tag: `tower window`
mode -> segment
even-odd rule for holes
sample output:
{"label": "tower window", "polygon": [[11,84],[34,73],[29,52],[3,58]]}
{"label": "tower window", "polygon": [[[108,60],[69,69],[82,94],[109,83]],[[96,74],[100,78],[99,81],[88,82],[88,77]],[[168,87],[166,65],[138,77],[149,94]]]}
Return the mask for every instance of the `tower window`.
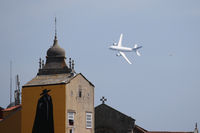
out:
{"label": "tower window", "polygon": [[86,113],[86,128],[92,128],[92,113]]}
{"label": "tower window", "polygon": [[74,124],[74,112],[68,112],[68,120],[69,126],[73,126]]}
{"label": "tower window", "polygon": [[73,133],[73,129],[71,129],[70,128],[69,133]]}
{"label": "tower window", "polygon": [[79,96],[81,99],[82,96],[82,92],[80,88],[79,90]]}

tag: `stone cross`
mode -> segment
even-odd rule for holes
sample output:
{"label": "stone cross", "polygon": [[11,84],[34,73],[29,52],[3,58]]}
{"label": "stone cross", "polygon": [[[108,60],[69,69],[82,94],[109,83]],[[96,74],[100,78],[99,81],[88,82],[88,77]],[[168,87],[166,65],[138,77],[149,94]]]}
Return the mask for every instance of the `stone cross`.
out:
{"label": "stone cross", "polygon": [[102,101],[102,104],[106,103],[104,102],[107,101],[107,100],[104,96],[99,100]]}

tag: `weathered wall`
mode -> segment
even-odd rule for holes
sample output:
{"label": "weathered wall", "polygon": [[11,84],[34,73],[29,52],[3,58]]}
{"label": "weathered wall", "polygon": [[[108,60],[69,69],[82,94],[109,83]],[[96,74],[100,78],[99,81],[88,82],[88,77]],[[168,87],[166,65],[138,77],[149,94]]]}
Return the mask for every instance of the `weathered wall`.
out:
{"label": "weathered wall", "polygon": [[10,115],[5,118],[3,119],[5,120],[0,121],[0,133],[21,133],[21,111],[20,109],[16,111],[9,114]]}
{"label": "weathered wall", "polygon": [[[71,80],[69,84],[66,85],[66,96],[67,100],[66,101],[66,114],[69,113],[67,112],[74,111],[75,113],[74,118],[74,133],[94,133],[94,88],[83,76],[79,74],[75,78]],[[92,128],[86,128],[86,112],[88,112],[92,113]],[[66,115],[67,125],[67,133],[69,133],[69,130],[73,127],[69,126],[67,115]],[[79,97],[79,90],[83,91],[82,92],[82,95],[83,96]]]}
{"label": "weathered wall", "polygon": [[65,133],[65,117],[66,119],[65,112],[65,107],[66,103],[65,94],[65,84],[62,84],[58,85],[50,85],[46,86],[28,87],[23,87],[22,90],[22,133],[30,133],[32,132],[33,124],[35,119],[37,104],[39,97],[40,99],[40,95],[42,92],[42,90],[46,89],[51,90],[48,94],[51,96],[53,104],[53,113],[54,125],[54,129],[55,133]]}

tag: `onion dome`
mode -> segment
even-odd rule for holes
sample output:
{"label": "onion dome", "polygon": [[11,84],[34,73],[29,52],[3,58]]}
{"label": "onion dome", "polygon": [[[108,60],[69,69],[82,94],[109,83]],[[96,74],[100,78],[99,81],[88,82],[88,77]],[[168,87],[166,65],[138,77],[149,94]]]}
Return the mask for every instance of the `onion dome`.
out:
{"label": "onion dome", "polygon": [[61,74],[70,74],[74,73],[72,71],[74,68],[74,64],[72,61],[72,66],[70,63],[70,67],[69,69],[65,61],[66,57],[65,56],[65,50],[59,46],[57,38],[56,25],[56,17],[55,19],[55,36],[53,46],[51,46],[47,51],[46,62],[44,65],[44,61],[40,59],[39,66],[39,71],[37,75],[44,75]]}
{"label": "onion dome", "polygon": [[59,46],[58,41],[55,35],[54,43],[52,47],[48,49],[47,53],[47,57],[65,57],[65,50]]}
{"label": "onion dome", "polygon": [[72,69],[68,67],[65,61],[66,57],[65,56],[65,50],[58,45],[58,41],[56,35],[55,37],[53,46],[48,49],[46,58],[46,62],[45,65],[43,61],[42,64],[40,59],[40,66],[39,71],[37,75],[47,75],[56,74],[71,73],[72,71]]}

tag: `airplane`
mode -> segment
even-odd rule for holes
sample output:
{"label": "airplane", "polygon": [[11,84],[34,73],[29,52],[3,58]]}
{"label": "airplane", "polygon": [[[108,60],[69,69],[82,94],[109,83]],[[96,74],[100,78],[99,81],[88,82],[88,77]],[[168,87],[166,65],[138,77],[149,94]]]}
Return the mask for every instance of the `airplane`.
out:
{"label": "airplane", "polygon": [[136,43],[133,48],[126,47],[122,46],[122,42],[123,34],[121,34],[120,37],[118,44],[117,43],[113,43],[113,45],[109,47],[109,49],[114,50],[120,52],[115,55],[117,56],[121,56],[130,64],[132,64],[126,56],[124,52],[132,52],[132,51],[136,52],[137,55],[140,56],[142,55],[138,52],[138,49],[142,48],[142,46],[138,46]]}

